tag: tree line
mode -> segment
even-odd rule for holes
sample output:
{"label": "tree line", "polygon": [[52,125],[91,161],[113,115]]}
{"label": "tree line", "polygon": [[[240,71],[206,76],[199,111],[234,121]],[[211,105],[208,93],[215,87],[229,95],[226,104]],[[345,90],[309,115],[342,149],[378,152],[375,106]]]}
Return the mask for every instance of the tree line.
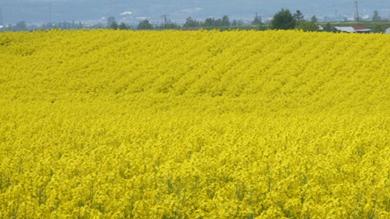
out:
{"label": "tree line", "polygon": [[[239,20],[232,20],[226,15],[221,18],[208,18],[204,20],[197,20],[192,17],[188,17],[183,25],[176,24],[168,20],[162,24],[158,25],[154,25],[147,19],[142,20],[135,28],[125,24],[126,23],[117,23],[113,17],[108,18],[107,26],[112,29],[136,29],[141,30],[164,29],[239,29],[256,29],[260,30],[271,29],[280,29],[284,30],[291,29],[300,29],[306,31],[319,31],[318,19],[313,15],[308,21],[300,10],[298,10],[293,13],[287,9],[280,9],[273,17],[270,23],[263,22],[260,16],[256,15],[249,24]],[[330,24],[327,24],[324,28],[325,31],[334,31]]]}
{"label": "tree line", "polygon": [[314,31],[318,30],[317,19],[314,15],[309,21],[305,20],[303,13],[299,9],[295,13],[291,13],[289,9],[282,9],[273,16],[271,23],[267,23],[262,21],[262,17],[256,15],[253,19],[249,24],[244,22],[240,20],[232,20],[226,15],[221,18],[208,18],[204,20],[197,20],[192,17],[188,17],[183,25],[180,25],[170,21],[171,20],[166,20],[163,24],[157,25],[153,25],[150,20],[147,19],[141,20],[135,28],[122,22],[123,23],[117,23],[113,17],[108,18],[107,23],[107,27],[114,29],[137,29],[141,30],[162,29],[302,29],[308,31]]}
{"label": "tree line", "polygon": [[[104,28],[125,30],[128,29],[149,30],[158,29],[156,30],[171,29],[191,30],[194,29],[218,29],[222,30],[239,29],[254,29],[258,30],[277,29],[285,30],[292,29],[299,29],[305,31],[327,31],[332,32],[336,31],[332,24],[328,23],[320,25],[316,16],[306,18],[303,13],[299,10],[292,12],[288,9],[282,9],[273,15],[272,20],[264,22],[261,16],[256,15],[251,22],[246,23],[241,20],[232,20],[226,15],[220,18],[208,18],[204,20],[198,20],[192,17],[187,18],[184,24],[177,24],[168,19],[164,15],[164,21],[160,24],[157,25],[152,23],[149,19],[142,19],[136,26],[121,22],[117,22],[114,17],[107,18],[107,23],[103,24],[101,23],[90,26],[86,26],[80,22],[71,22],[49,23],[39,26],[29,26],[24,22],[19,22],[15,25],[1,29],[7,31],[18,31],[40,29],[100,29]],[[379,23],[373,25],[374,32],[383,32],[387,28],[386,24]],[[378,12],[379,11],[374,11],[372,18],[372,23],[383,21]]]}

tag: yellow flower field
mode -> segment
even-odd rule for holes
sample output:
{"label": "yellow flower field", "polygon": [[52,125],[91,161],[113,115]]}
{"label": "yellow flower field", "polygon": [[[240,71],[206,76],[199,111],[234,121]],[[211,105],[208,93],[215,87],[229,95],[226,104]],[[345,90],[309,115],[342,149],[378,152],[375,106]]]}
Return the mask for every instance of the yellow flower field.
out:
{"label": "yellow flower field", "polygon": [[390,218],[390,36],[375,34],[366,35],[298,32],[292,31],[181,31],[58,31],[23,33],[0,33],[0,218],[356,218]]}

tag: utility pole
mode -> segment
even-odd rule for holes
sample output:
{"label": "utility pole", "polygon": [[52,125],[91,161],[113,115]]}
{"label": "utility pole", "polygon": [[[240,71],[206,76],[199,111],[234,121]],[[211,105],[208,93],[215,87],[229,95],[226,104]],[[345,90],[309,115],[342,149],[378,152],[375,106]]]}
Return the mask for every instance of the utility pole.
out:
{"label": "utility pole", "polygon": [[359,1],[355,0],[354,4],[355,2],[355,19],[358,23],[360,19],[359,11],[359,7],[358,2]]}

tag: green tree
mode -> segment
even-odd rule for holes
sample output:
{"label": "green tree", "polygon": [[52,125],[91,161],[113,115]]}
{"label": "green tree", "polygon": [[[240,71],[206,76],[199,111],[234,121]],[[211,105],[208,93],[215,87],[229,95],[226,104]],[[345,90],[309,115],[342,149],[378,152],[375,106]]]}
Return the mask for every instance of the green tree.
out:
{"label": "green tree", "polygon": [[372,19],[372,21],[381,21],[381,18],[378,11],[376,10],[375,9]]}
{"label": "green tree", "polygon": [[162,25],[162,28],[165,29],[178,29],[181,27],[177,24],[172,22],[168,22],[168,23]]}
{"label": "green tree", "polygon": [[304,21],[304,17],[303,13],[299,10],[297,10],[293,16],[296,22],[300,22]]}
{"label": "green tree", "polygon": [[314,14],[311,18],[311,22],[316,23],[318,22],[318,20],[316,16]]}
{"label": "green tree", "polygon": [[222,23],[222,19],[220,18],[218,19],[214,19],[214,25],[212,26],[217,27],[222,27],[223,26]]}
{"label": "green tree", "polygon": [[277,12],[274,16],[272,20],[271,25],[273,29],[294,29],[296,25],[296,21],[291,13],[288,9],[282,9],[281,11]]}
{"label": "green tree", "polygon": [[324,31],[329,32],[333,32],[337,30],[328,22],[329,23],[326,23],[324,27]]}
{"label": "green tree", "polygon": [[374,31],[372,32],[379,33],[383,33],[387,30],[386,29],[384,26],[379,24],[375,24],[372,29]]}
{"label": "green tree", "polygon": [[215,23],[216,23],[214,18],[207,18],[204,22],[204,26],[207,27],[215,27],[216,26]]}
{"label": "green tree", "polygon": [[119,24],[121,25],[118,26],[118,28],[122,30],[130,28],[123,22]]}
{"label": "green tree", "polygon": [[118,29],[118,23],[116,21],[115,17],[111,17],[113,16],[107,18],[107,27],[111,29]]}
{"label": "green tree", "polygon": [[27,30],[27,25],[25,21],[21,21],[17,23],[15,27],[16,30],[18,31],[22,31]]}
{"label": "green tree", "polygon": [[233,20],[231,24],[231,26],[236,27],[241,27],[245,25],[243,21],[239,20]]}
{"label": "green tree", "polygon": [[185,24],[182,26],[185,28],[195,28],[200,26],[200,22],[197,21],[191,17],[188,17],[186,20]]}
{"label": "green tree", "polygon": [[153,25],[150,23],[148,19],[147,19],[140,21],[137,27],[137,29],[142,30],[148,30],[153,29]]}
{"label": "green tree", "polygon": [[224,17],[223,15],[221,22],[221,26],[225,27],[229,27],[231,25],[229,17],[225,15]]}
{"label": "green tree", "polygon": [[114,30],[119,28],[119,26],[117,22],[113,22],[110,27],[111,29],[115,29]]}
{"label": "green tree", "polygon": [[318,25],[315,23],[313,22],[303,21],[298,23],[296,28],[304,31],[309,32],[318,31],[319,29]]}

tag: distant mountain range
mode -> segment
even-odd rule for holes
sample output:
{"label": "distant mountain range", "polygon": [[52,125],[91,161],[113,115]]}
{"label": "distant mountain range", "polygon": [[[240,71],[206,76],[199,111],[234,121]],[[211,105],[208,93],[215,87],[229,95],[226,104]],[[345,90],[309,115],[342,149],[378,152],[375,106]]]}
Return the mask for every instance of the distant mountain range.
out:
{"label": "distant mountain range", "polygon": [[[31,23],[35,22],[64,21],[92,21],[97,22],[109,16],[114,16],[119,20],[133,22],[143,18],[150,18],[157,23],[160,20],[162,15],[168,15],[169,18],[177,22],[183,22],[187,16],[191,16],[195,18],[202,19],[209,17],[220,17],[228,14],[231,18],[248,20],[254,17],[256,12],[263,17],[269,17],[281,8],[288,8],[292,10],[300,9],[303,13],[309,17],[315,14],[319,17],[335,17],[340,16],[353,17],[354,13],[354,0],[241,0],[0,0],[0,6],[2,12],[4,23],[14,23],[23,20]],[[374,10],[378,10],[383,17],[390,17],[390,0],[359,0],[359,9],[361,14],[367,16],[372,14]]]}

